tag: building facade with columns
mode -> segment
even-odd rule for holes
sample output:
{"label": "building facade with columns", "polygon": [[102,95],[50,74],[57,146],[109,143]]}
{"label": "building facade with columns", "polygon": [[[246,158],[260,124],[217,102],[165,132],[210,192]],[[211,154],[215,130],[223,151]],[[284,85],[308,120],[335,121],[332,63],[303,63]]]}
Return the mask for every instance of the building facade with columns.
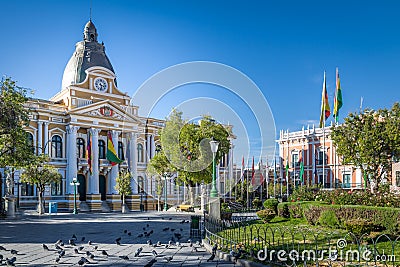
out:
{"label": "building facade with columns", "polygon": [[[337,155],[335,146],[331,137],[331,131],[330,127],[318,128],[308,126],[307,129],[303,127],[301,131],[290,132],[281,130],[277,142],[279,146],[279,155],[281,162],[280,175],[286,182],[288,179],[290,184],[298,185],[302,184],[309,185],[319,185],[325,188],[361,189],[365,187],[362,169],[357,167],[342,164],[342,158]],[[300,179],[300,163],[303,162],[304,168],[303,183]],[[289,175],[287,178],[285,168],[288,164],[289,168],[288,171]]]}
{"label": "building facade with columns", "polygon": [[[78,204],[81,211],[108,211],[121,209],[121,197],[115,189],[116,179],[121,171],[129,171],[132,175],[132,195],[125,197],[129,210],[156,210],[158,204],[163,205],[164,191],[159,204],[157,200],[157,179],[146,174],[147,163],[156,153],[160,145],[158,131],[165,126],[165,121],[154,118],[141,117],[137,114],[139,107],[132,104],[130,96],[120,91],[112,64],[106,54],[104,44],[97,41],[98,34],[93,22],[89,20],[84,27],[83,40],[75,44],[75,50],[64,70],[61,90],[49,100],[37,99],[30,99],[27,104],[30,111],[30,125],[25,129],[37,155],[46,154],[50,156],[50,163],[57,168],[62,177],[61,182],[47,186],[45,193],[46,207],[49,201],[58,202],[58,209],[73,209],[74,187],[70,184],[75,177],[79,181],[78,192]],[[13,192],[17,199],[17,205],[21,208],[36,207],[38,199],[35,186],[19,182],[19,171],[13,174],[14,180]],[[187,191],[184,185],[179,185],[172,179],[167,182],[168,204],[174,204],[185,201]],[[108,142],[108,135],[110,135],[117,155],[123,162],[113,167],[106,157]],[[221,167],[228,172],[228,162],[232,168],[233,150],[225,158]],[[0,170],[3,179],[1,195],[5,195],[6,187],[4,170]],[[89,140],[91,140],[91,168],[89,163],[88,154]]]}

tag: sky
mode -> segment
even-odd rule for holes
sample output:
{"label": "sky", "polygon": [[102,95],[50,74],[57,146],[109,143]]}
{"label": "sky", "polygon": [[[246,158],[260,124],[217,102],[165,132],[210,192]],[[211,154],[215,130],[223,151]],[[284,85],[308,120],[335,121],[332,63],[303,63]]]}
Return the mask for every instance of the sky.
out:
{"label": "sky", "polygon": [[[326,70],[328,95],[332,110],[335,85],[335,69],[339,68],[344,105],[340,111],[340,122],[350,112],[359,111],[361,103],[363,108],[389,108],[400,98],[399,85],[395,82],[400,72],[400,20],[398,13],[400,1],[284,1],[125,1],[121,0],[13,1],[2,1],[0,59],[0,74],[10,76],[22,86],[36,90],[34,97],[48,99],[60,91],[63,71],[75,48],[75,43],[82,40],[84,26],[90,17],[90,4],[92,8],[92,19],[98,31],[98,40],[105,43],[107,54],[116,72],[119,89],[134,97],[134,102],[140,103],[143,99],[135,99],[135,95],[149,78],[172,66],[193,61],[215,62],[236,70],[252,81],[260,91],[265,99],[259,98],[253,104],[243,100],[253,98],[252,93],[241,89],[240,94],[236,95],[222,86],[206,83],[195,83],[180,86],[163,96],[151,112],[151,116],[163,119],[168,115],[172,107],[181,107],[188,119],[205,113],[215,117],[222,123],[233,125],[235,134],[239,137],[236,142],[235,161],[239,164],[246,149],[254,149],[247,157],[260,154],[264,158],[273,153],[274,140],[281,130],[296,131],[307,125],[318,124],[320,112],[323,74]],[[263,116],[268,117],[268,125],[261,124]],[[263,131],[269,136],[261,143]],[[256,110],[261,104],[266,114]]]}

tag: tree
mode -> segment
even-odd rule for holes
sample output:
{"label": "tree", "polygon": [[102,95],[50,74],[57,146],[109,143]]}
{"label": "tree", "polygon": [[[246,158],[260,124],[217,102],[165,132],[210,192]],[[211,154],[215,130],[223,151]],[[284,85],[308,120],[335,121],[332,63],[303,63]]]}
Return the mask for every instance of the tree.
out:
{"label": "tree", "polygon": [[[33,154],[34,156],[32,145],[28,140],[24,127],[29,124],[29,111],[24,106],[28,99],[26,96],[27,90],[16,85],[16,83],[9,78],[3,78],[0,83],[0,168],[10,167],[8,184],[12,186],[13,180],[14,170],[27,164],[33,160]],[[2,209],[2,198],[0,195],[0,212]],[[0,188],[2,188],[2,178],[0,174]],[[12,191],[10,187],[8,190]]]}
{"label": "tree", "polygon": [[399,157],[399,142],[400,136],[399,129],[400,125],[399,121],[400,111],[399,104],[395,103],[391,110],[383,109],[376,111],[367,109],[359,113],[351,113],[345,118],[345,122],[341,125],[332,127],[332,139],[336,147],[338,154],[343,157],[343,164],[351,164],[361,168],[370,179],[368,182],[372,187],[380,185],[383,177],[385,174],[389,177],[391,173],[392,160]]}
{"label": "tree", "polygon": [[56,168],[52,167],[49,163],[49,157],[46,155],[35,156],[35,160],[21,170],[20,181],[31,184],[36,186],[39,193],[39,201],[37,210],[39,214],[43,214],[45,205],[43,196],[45,189],[46,185],[50,185],[53,183],[57,183],[61,181],[62,177]]}
{"label": "tree", "polygon": [[121,196],[122,198],[122,213],[126,213],[127,206],[126,205],[125,200],[125,196],[128,195],[132,194],[131,181],[132,177],[130,173],[131,172],[121,172],[117,178],[116,179],[116,184],[115,188]]}
{"label": "tree", "polygon": [[219,142],[218,152],[216,158],[217,163],[222,158],[224,154],[228,153],[230,148],[230,142],[228,139],[230,130],[219,124],[209,116],[203,116],[201,120],[197,123],[188,123],[182,119],[182,111],[173,110],[169,118],[166,119],[165,127],[160,131],[161,147],[161,151],[150,161],[149,168],[150,172],[154,172],[162,176],[166,173],[179,171],[179,181],[187,183],[191,205],[194,205],[194,194],[193,187],[199,183],[210,183],[212,178],[212,155],[209,142],[213,139]]}

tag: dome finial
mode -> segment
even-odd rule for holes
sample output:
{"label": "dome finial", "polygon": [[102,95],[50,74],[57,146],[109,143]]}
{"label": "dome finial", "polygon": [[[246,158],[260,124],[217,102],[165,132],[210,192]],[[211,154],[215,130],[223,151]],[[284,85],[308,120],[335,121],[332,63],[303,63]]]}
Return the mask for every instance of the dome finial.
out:
{"label": "dome finial", "polygon": [[89,21],[92,21],[92,0],[90,0],[90,8]]}
{"label": "dome finial", "polygon": [[97,35],[97,30],[92,21],[90,19],[86,24],[84,28],[84,41],[91,42],[95,41],[96,42],[97,42],[97,38],[98,34]]}

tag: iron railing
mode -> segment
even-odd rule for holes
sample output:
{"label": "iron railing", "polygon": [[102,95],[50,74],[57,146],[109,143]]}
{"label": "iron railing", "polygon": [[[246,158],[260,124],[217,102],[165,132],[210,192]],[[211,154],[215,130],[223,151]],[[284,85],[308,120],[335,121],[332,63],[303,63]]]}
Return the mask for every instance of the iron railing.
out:
{"label": "iron railing", "polygon": [[256,224],[254,220],[238,222],[216,220],[206,216],[204,224],[205,230],[205,238],[211,245],[218,244],[219,249],[229,253],[233,251],[238,254],[239,250],[241,257],[249,260],[266,264],[272,264],[284,266],[373,266],[400,266],[400,236],[374,233],[359,236],[340,230],[328,232],[322,228],[317,229],[306,226],[278,227]]}

